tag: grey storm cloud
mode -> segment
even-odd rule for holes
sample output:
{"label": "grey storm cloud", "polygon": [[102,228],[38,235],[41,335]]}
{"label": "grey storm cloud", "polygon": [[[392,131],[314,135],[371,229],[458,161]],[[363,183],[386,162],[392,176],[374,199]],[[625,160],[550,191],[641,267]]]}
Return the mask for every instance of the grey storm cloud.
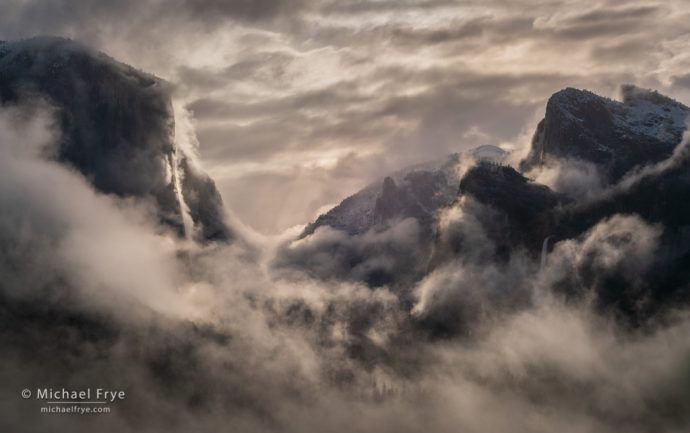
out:
{"label": "grey storm cloud", "polygon": [[[393,135],[387,139],[381,152],[411,152],[423,143],[425,155],[405,153],[406,158],[396,164],[407,164],[448,154],[467,146],[481,145],[488,136],[501,141],[518,135],[538,106],[535,101],[513,102],[510,95],[518,86],[549,87],[568,78],[559,75],[539,74],[518,77],[507,75],[480,75],[467,71],[446,71],[442,69],[420,70],[393,67],[374,72],[368,81],[380,83],[381,90],[374,95],[367,94],[358,81],[345,81],[320,89],[280,99],[246,104],[215,99],[199,99],[188,106],[199,119],[255,120],[248,124],[216,124],[200,125],[199,132],[203,142],[209,143],[205,150],[212,159],[257,157],[270,157],[276,142],[285,149],[314,149],[331,146],[332,141],[355,141],[363,143],[379,140],[391,130],[386,123],[415,125],[415,132]],[[398,90],[404,86],[423,86],[432,81],[436,83],[435,87],[411,96],[398,96]],[[463,137],[470,131],[481,133],[479,138]],[[497,92],[496,98],[485,98],[488,92]],[[297,128],[301,128],[302,134],[296,137]],[[226,147],[226,142],[237,143]]]}
{"label": "grey storm cloud", "polygon": [[[12,1],[5,5],[0,39],[50,33],[78,38],[167,79],[173,86],[175,99],[191,108],[200,140],[200,162],[218,182],[227,201],[241,218],[260,231],[274,233],[311,219],[316,208],[336,202],[375,179],[378,170],[357,169],[345,185],[334,174],[341,161],[354,157],[378,161],[373,165],[390,170],[487,143],[523,148],[536,124],[536,113],[552,93],[566,86],[585,87],[609,96],[624,81],[690,96],[683,82],[682,37],[687,31],[687,6],[680,2],[623,4],[614,1],[556,2],[518,1],[289,1],[148,1],[84,2],[78,0],[54,2]],[[241,206],[254,178],[274,183],[274,189],[260,187],[268,195],[267,206],[279,203],[286,172],[301,174],[291,183],[295,205],[279,224],[270,223],[249,206]],[[314,197],[324,197],[324,201],[313,205]],[[323,173],[334,173],[332,181]]]}
{"label": "grey storm cloud", "polygon": [[535,21],[535,28],[553,31],[554,35],[569,39],[585,40],[595,38],[638,32],[641,26],[652,26],[657,19],[670,11],[666,7],[659,5],[654,6],[630,7],[606,7],[577,14],[557,16],[548,19]]}
{"label": "grey storm cloud", "polygon": [[30,23],[32,32],[54,33],[72,29],[81,24],[88,31],[97,31],[96,26],[106,21],[112,24],[125,24],[127,20],[134,19],[153,22],[174,19],[184,22],[197,21],[206,25],[218,25],[228,19],[256,19],[269,18],[283,12],[291,13],[305,5],[307,1],[299,0],[261,0],[257,1],[239,0],[177,0],[171,1],[149,0],[142,1],[122,0],[107,2],[92,2],[81,0],[51,1],[43,2],[37,1],[11,0],[6,4],[5,27],[9,32],[22,32],[30,29],[22,29],[22,24]]}
{"label": "grey storm cloud", "polygon": [[334,1],[324,2],[323,8],[325,12],[348,14],[354,14],[387,11],[412,10],[418,9],[426,10],[457,5],[457,2],[452,0],[420,0],[388,1],[378,1],[374,2],[359,0],[349,0],[347,1]]}

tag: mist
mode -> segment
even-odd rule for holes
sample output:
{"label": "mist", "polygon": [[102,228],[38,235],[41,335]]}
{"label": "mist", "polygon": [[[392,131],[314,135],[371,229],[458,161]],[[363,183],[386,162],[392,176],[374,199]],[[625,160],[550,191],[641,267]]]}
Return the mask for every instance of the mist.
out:
{"label": "mist", "polygon": [[[258,238],[250,248],[243,243],[197,244],[161,230],[150,203],[97,192],[83,176],[49,158],[57,135],[50,110],[28,116],[19,109],[5,109],[0,120],[1,158],[2,316],[3,429],[7,431],[162,431],[217,431],[228,427],[240,431],[461,431],[477,432],[682,431],[687,426],[690,349],[687,313],[681,308],[657,322],[634,330],[594,305],[599,282],[583,276],[619,273],[634,285],[637,273],[646,272],[658,245],[659,228],[632,216],[617,216],[602,222],[577,239],[555,243],[543,268],[528,254],[514,254],[508,262],[495,262],[487,252],[492,245],[477,218],[481,206],[466,199],[450,207],[438,221],[440,242],[461,235],[470,254],[441,264],[423,278],[400,287],[382,286],[374,289],[322,262],[323,275],[312,275],[297,265],[275,264],[287,241],[293,248],[315,248],[340,234],[321,231],[299,241]],[[128,398],[106,417],[34,417],[31,407],[16,398],[19,389],[38,384],[64,387],[111,386],[128,391]],[[349,248],[364,249],[373,242],[392,242],[371,260],[396,262],[390,251],[415,241],[415,222],[400,221],[386,234],[349,238]],[[319,260],[314,250],[304,256]]]}

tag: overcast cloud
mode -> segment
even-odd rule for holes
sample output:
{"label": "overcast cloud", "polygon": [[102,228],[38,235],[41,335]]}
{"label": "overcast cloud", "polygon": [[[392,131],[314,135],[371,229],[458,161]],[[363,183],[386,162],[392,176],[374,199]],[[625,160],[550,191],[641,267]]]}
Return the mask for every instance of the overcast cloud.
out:
{"label": "overcast cloud", "polygon": [[264,0],[260,1],[118,0],[113,2],[12,0],[4,5],[0,25],[0,38],[8,39],[43,34],[66,35],[89,43],[117,58],[171,81],[177,87],[177,102],[191,110],[199,141],[201,165],[215,178],[226,203],[244,222],[263,232],[280,232],[291,226],[308,223],[323,206],[336,203],[389,170],[486,143],[520,148],[529,140],[550,94],[568,85],[615,97],[619,85],[628,82],[657,89],[684,102],[690,100],[687,45],[690,26],[690,5],[682,1],[545,1],[523,0],[458,1],[446,0],[373,1]]}

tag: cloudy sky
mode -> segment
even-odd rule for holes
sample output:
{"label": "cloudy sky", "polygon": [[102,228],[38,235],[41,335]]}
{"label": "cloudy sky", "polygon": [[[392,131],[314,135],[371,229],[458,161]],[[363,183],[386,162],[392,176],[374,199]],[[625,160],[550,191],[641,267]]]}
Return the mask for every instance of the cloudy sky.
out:
{"label": "cloudy sky", "polygon": [[622,82],[653,88],[682,101],[690,102],[690,53],[690,6],[686,1],[542,0],[324,0],[121,0],[94,2],[87,0],[7,1],[0,19],[0,38],[9,39],[45,34],[69,36],[96,47],[116,58],[169,80],[175,86],[177,110],[187,109],[198,139],[200,163],[215,179],[228,207],[244,222],[263,233],[276,233],[313,219],[316,214],[389,171],[486,143],[519,149],[528,141],[550,95],[565,86],[585,88],[613,98]]}
{"label": "cloudy sky", "polygon": [[[550,95],[569,85],[615,98],[622,82],[655,89],[690,104],[690,3],[685,1],[453,0],[5,0],[0,15],[0,40],[51,34],[74,38],[168,81],[173,89],[178,142],[216,181],[228,209],[257,232],[283,236],[257,236],[230,221],[232,242],[198,243],[170,235],[160,224],[165,205],[137,201],[145,193],[110,195],[87,173],[46,158],[47,151],[65,148],[50,111],[28,99],[0,111],[0,402],[0,431],[139,432],[217,432],[230,427],[239,432],[462,432],[475,433],[688,432],[690,409],[689,208],[674,196],[686,194],[689,140],[683,141],[669,158],[630,173],[618,185],[602,184],[596,166],[559,159],[539,173],[569,199],[517,178],[508,169],[492,170],[509,176],[483,177],[479,167],[464,192],[435,213],[429,230],[421,218],[387,218],[382,228],[350,236],[326,226],[299,240],[284,232],[396,168],[489,143],[520,153],[528,143]],[[37,401],[20,399],[18,390],[48,386],[126,388],[128,397],[110,417],[36,417]],[[34,52],[17,43],[1,65],[4,91],[44,80],[55,64],[40,40]],[[124,98],[116,98],[102,117],[73,115],[108,98],[113,88],[105,79],[76,109],[58,100],[76,120],[70,139],[94,130],[106,136],[119,127]],[[136,137],[167,134],[167,111],[155,109],[158,93],[136,88],[131,97],[149,111],[127,102]],[[184,213],[199,189],[182,186],[174,207]],[[129,75],[99,58],[120,88],[130,89]],[[166,140],[141,139],[142,148],[169,151]],[[10,62],[25,53],[39,57],[37,63]],[[161,153],[138,152],[148,159],[160,162]],[[102,158],[120,167],[119,154]],[[380,276],[390,275],[390,285],[379,286]],[[117,121],[94,124],[113,113]]]}

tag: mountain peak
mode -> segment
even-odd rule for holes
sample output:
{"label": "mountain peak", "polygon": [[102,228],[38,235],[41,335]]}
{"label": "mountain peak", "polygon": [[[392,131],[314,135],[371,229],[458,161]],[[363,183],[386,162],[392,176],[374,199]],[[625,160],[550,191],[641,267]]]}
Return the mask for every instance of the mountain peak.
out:
{"label": "mountain peak", "polygon": [[4,44],[8,48],[16,47],[23,50],[30,49],[42,49],[46,48],[53,49],[59,48],[58,52],[64,52],[67,50],[96,53],[96,51],[89,47],[79,42],[69,38],[59,36],[45,35],[41,35],[28,38],[9,41],[0,41],[0,44]]}
{"label": "mountain peak", "polygon": [[457,164],[464,155],[454,153],[441,160],[410,166],[397,171],[373,183],[346,199],[328,212],[320,216],[303,230],[302,237],[312,234],[318,227],[329,226],[352,235],[362,234],[371,229],[385,227],[389,220],[412,217],[425,224],[430,224],[435,210],[448,204],[455,198],[459,181],[456,170]]}
{"label": "mountain peak", "polygon": [[384,179],[383,184],[383,194],[386,195],[392,193],[393,193],[397,190],[395,182],[390,176],[386,176]]}
{"label": "mountain peak", "polygon": [[477,147],[471,150],[470,149],[470,153],[475,160],[480,161],[487,161],[499,163],[503,161],[507,157],[508,152],[497,146],[489,144],[485,144]]}
{"label": "mountain peak", "polygon": [[[0,103],[29,106],[46,102],[54,111],[59,133],[55,145],[55,159],[81,173],[97,191],[122,197],[133,197],[154,203],[160,221],[181,235],[189,236],[193,234],[200,239],[228,239],[230,231],[225,222],[220,197],[212,180],[191,166],[186,155],[176,146],[174,116],[170,94],[163,81],[72,40],[58,37],[37,37],[0,44]],[[193,220],[193,228],[186,224],[187,213]],[[199,194],[214,200],[198,200]]]}
{"label": "mountain peak", "polygon": [[590,91],[568,88],[555,93],[548,101],[544,118],[539,124],[533,138],[531,152],[520,164],[521,171],[528,171],[537,166],[559,159],[578,159],[595,164],[605,178],[612,182],[620,178],[635,166],[657,162],[669,156],[682,137],[690,111],[688,107],[654,91],[641,89],[631,85],[621,87],[622,102],[599,96]]}
{"label": "mountain peak", "polygon": [[572,87],[567,87],[559,91],[558,91],[551,96],[550,101],[556,102],[569,101],[577,102],[581,102],[589,100],[597,100],[606,99],[595,93],[586,89],[580,89]]}

